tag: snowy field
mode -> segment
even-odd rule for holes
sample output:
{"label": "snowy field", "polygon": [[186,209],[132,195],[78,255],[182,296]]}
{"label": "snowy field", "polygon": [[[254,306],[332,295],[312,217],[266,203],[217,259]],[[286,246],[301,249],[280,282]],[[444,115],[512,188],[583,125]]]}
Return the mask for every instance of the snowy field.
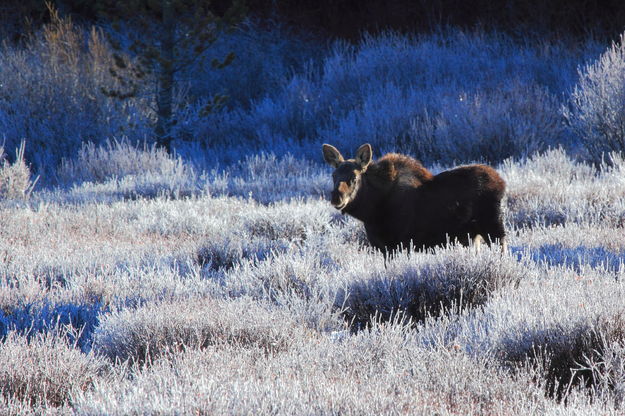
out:
{"label": "snowy field", "polygon": [[[617,152],[625,130],[625,59],[620,45],[523,43],[497,35],[452,33],[409,38],[389,34],[353,45],[324,45],[313,39],[297,40],[307,48],[289,45],[283,32],[246,27],[215,47],[235,50],[246,65],[189,79],[179,127],[176,156],[140,144],[151,116],[141,99],[118,103],[97,93],[108,57],[103,40],[61,21],[23,47],[3,46],[0,66],[0,102],[0,128],[9,157],[22,140],[32,176],[19,155],[0,166],[0,410],[1,414],[259,414],[620,415],[625,405],[625,159]],[[504,208],[509,252],[452,246],[428,252],[404,252],[389,260],[368,247],[362,224],[338,213],[326,199],[331,171],[321,163],[321,142],[331,142],[348,155],[364,142],[373,143],[375,159],[387,151],[402,151],[420,159],[434,171],[477,160],[492,162],[508,184]],[[230,104],[220,111],[200,118],[201,96],[215,85],[229,88]]]}
{"label": "snowy field", "polygon": [[[170,191],[156,196],[142,197],[140,191],[158,172],[147,172],[97,183],[86,183],[65,191],[34,192],[27,202],[6,203],[0,212],[1,326],[5,339],[0,349],[0,382],[8,414],[53,407],[61,413],[96,414],[305,414],[432,414],[618,414],[624,394],[625,270],[625,160],[599,169],[571,161],[563,151],[551,151],[523,162],[506,162],[498,168],[508,183],[505,220],[511,252],[502,255],[498,250],[451,247],[426,253],[404,253],[385,263],[382,255],[368,248],[361,224],[336,212],[321,196],[330,185],[328,168],[290,158],[257,158],[246,161],[249,171],[194,178],[188,168],[186,181],[201,188],[186,197]],[[171,157],[151,151],[152,157],[175,164]],[[181,181],[181,174],[172,175],[169,182]]]}

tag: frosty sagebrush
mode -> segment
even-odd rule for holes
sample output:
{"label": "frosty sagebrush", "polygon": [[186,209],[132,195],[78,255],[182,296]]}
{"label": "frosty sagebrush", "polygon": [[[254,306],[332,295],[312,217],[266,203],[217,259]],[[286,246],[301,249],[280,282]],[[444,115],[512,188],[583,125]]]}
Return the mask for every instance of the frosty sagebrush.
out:
{"label": "frosty sagebrush", "polygon": [[463,355],[444,350],[426,350],[406,339],[406,327],[382,326],[338,342],[316,334],[308,338],[298,338],[285,352],[267,355],[262,349],[219,345],[164,357],[156,361],[149,367],[133,369],[133,380],[97,384],[93,390],[78,394],[74,400],[77,414],[120,413],[202,412],[228,414],[250,413],[279,415],[312,413],[319,414],[388,414],[400,410],[421,414],[435,411],[445,415],[460,414],[472,415],[497,414],[505,410],[523,414],[537,409],[553,411],[557,406],[547,400],[527,379],[513,378],[481,361],[474,361]]}
{"label": "frosty sagebrush", "polygon": [[[55,312],[70,325],[90,325],[76,353],[107,351],[107,366],[83,392],[72,393],[71,410],[80,414],[158,413],[171,409],[228,409],[233,402],[259,413],[279,404],[278,413],[297,413],[302,407],[359,411],[400,412],[400,407],[451,414],[498,414],[509,408],[513,414],[618,414],[619,368],[613,358],[619,344],[618,332],[601,325],[619,314],[623,268],[602,268],[592,251],[574,267],[544,246],[556,242],[567,248],[601,243],[597,236],[580,241],[578,230],[598,231],[613,242],[609,254],[614,261],[623,258],[617,230],[609,217],[593,216],[584,222],[569,221],[547,228],[536,216],[531,228],[515,221],[518,206],[509,201],[504,211],[513,257],[488,248],[479,253],[453,246],[433,252],[403,253],[387,261],[378,253],[362,245],[364,234],[357,222],[341,216],[317,197],[288,199],[264,205],[251,197],[214,196],[208,193],[180,199],[163,196],[129,200],[112,191],[108,202],[68,202],[67,195],[74,191],[34,194],[32,206],[4,206],[0,214],[0,253],[9,261],[2,263],[5,278],[0,281],[3,321],[10,325],[29,319],[38,331],[47,331],[40,321]],[[543,193],[553,191],[522,171],[526,163],[534,163],[549,171],[554,185],[563,184],[577,190],[579,181],[617,181],[620,174],[614,169],[605,177],[593,166],[578,164],[556,153],[547,153],[526,162],[510,161],[503,171],[510,190],[530,210],[561,210],[570,218],[591,194],[555,207]],[[533,348],[557,357],[588,356],[593,361],[543,361]],[[605,344],[584,343],[583,333],[603,333]],[[589,372],[577,371],[583,366],[594,366],[592,390],[582,390]],[[559,403],[544,394],[561,386],[567,400]],[[260,339],[245,335],[260,321],[267,325]],[[610,207],[610,199],[592,199],[597,209]],[[79,315],[79,305],[93,306],[93,315]],[[191,391],[206,397],[208,401],[187,400]],[[196,305],[196,313],[183,309],[186,304]],[[596,356],[591,348],[604,345]],[[47,314],[39,313],[48,304]]]}
{"label": "frosty sagebrush", "polygon": [[598,164],[603,161],[610,162],[609,152],[625,152],[625,117],[622,111],[625,100],[625,34],[621,34],[619,41],[613,43],[596,61],[586,64],[578,69],[579,80],[571,94],[569,101],[563,107],[563,113],[570,127],[583,143],[589,159]]}
{"label": "frosty sagebrush", "polygon": [[12,163],[8,161],[5,152],[4,146],[0,146],[0,198],[5,199],[28,199],[34,188],[39,177],[33,179],[31,173],[30,169],[25,159],[25,141],[22,141],[18,149],[16,149],[15,159]]}

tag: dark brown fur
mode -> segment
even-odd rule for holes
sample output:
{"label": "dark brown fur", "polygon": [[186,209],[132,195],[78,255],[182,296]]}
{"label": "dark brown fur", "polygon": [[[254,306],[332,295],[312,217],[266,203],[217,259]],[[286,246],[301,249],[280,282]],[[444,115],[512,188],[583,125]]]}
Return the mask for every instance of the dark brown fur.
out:
{"label": "dark brown fur", "polygon": [[[357,180],[350,179],[355,183],[355,195],[346,206],[340,208],[342,212],[363,221],[370,244],[381,250],[386,251],[413,245],[417,248],[430,247],[456,241],[466,245],[479,234],[488,243],[496,240],[503,241],[505,232],[501,216],[501,202],[505,189],[505,183],[494,169],[485,165],[468,165],[446,171],[434,176],[417,161],[407,156],[398,154],[387,154],[378,161],[360,165],[361,170],[355,169]],[[357,158],[338,163],[334,174],[335,184],[333,199],[342,178],[341,171],[348,171],[344,166],[361,161]]]}

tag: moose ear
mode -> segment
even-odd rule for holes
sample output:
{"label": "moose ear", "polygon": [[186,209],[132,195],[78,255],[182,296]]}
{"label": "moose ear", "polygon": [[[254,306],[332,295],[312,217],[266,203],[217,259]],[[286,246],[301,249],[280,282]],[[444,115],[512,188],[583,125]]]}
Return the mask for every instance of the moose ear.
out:
{"label": "moose ear", "polygon": [[355,162],[359,164],[362,170],[366,169],[372,161],[372,150],[371,145],[367,143],[360,146],[356,153]]}
{"label": "moose ear", "polygon": [[334,146],[327,144],[323,144],[322,149],[324,160],[331,166],[335,168],[344,161],[344,159],[340,152]]}

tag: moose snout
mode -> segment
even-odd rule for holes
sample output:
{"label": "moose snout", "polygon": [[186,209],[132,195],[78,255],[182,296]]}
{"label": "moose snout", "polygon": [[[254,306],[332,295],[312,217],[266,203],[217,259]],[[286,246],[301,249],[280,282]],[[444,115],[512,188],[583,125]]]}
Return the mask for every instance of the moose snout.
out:
{"label": "moose snout", "polygon": [[346,182],[342,181],[335,185],[334,189],[330,192],[330,199],[331,203],[335,206],[339,206],[344,204],[345,196],[349,190]]}
{"label": "moose snout", "polygon": [[330,200],[333,206],[334,205],[340,205],[341,201],[341,193],[336,189],[335,189],[331,191],[330,196]]}

